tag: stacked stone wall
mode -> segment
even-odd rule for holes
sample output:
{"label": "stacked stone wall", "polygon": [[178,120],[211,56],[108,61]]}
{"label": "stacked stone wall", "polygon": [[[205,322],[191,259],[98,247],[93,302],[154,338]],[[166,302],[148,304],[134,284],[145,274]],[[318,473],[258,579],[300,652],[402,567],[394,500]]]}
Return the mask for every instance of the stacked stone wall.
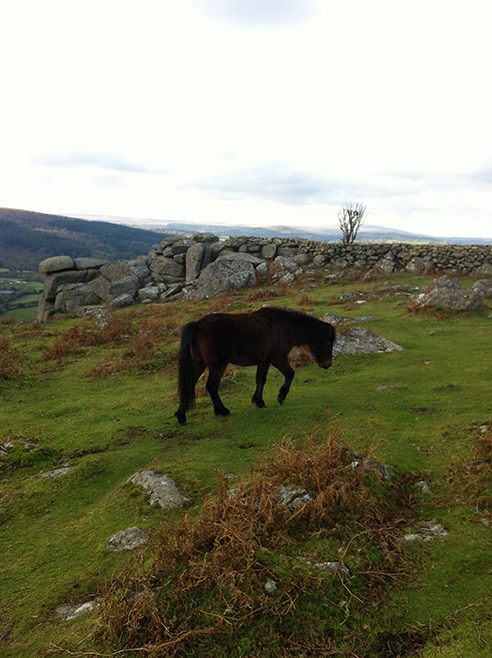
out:
{"label": "stacked stone wall", "polygon": [[[319,268],[332,272],[343,270],[357,270],[375,276],[402,270],[417,273],[442,273],[460,275],[492,276],[492,245],[439,245],[400,243],[358,243],[352,244],[315,242],[302,239],[235,237],[223,240],[212,234],[205,233],[192,236],[172,236],[153,246],[149,254],[130,261],[105,262],[99,259],[58,256],[42,261],[39,271],[46,274],[44,291],[40,297],[37,319],[44,322],[53,312],[72,313],[81,308],[96,306],[122,306],[139,301],[144,302],[153,301],[182,294],[184,299],[197,299],[197,283],[211,271],[209,266],[214,265],[214,271],[224,272],[225,286],[215,285],[212,293],[258,282],[265,274],[267,265],[277,270],[279,280],[283,276],[292,277],[304,267]],[[248,269],[247,276],[239,276],[241,267]],[[219,283],[214,273],[214,284]]]}

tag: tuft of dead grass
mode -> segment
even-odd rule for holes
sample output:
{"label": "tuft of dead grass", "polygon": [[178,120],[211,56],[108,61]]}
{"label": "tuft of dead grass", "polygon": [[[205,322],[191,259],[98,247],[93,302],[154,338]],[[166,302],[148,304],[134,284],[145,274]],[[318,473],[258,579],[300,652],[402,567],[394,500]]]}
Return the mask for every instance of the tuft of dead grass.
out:
{"label": "tuft of dead grass", "polygon": [[25,361],[20,351],[12,346],[8,336],[2,336],[0,339],[0,381],[9,381],[18,378],[23,372]]}
{"label": "tuft of dead grass", "polygon": [[103,345],[118,345],[122,344],[131,332],[133,319],[130,314],[116,314],[108,317],[106,322],[100,323],[95,319],[90,319],[82,322],[64,331],[56,337],[53,343],[42,355],[41,360],[46,361],[59,359],[84,347],[98,346]]}
{"label": "tuft of dead grass", "polygon": [[475,429],[472,434],[472,446],[471,455],[449,465],[448,468],[447,479],[453,490],[457,499],[461,500],[471,511],[474,518],[489,527],[492,522],[492,423],[487,423]]}
{"label": "tuft of dead grass", "polygon": [[[219,495],[206,499],[196,520],[183,513],[179,522],[168,520],[156,534],[148,557],[143,552],[120,574],[114,577],[103,592],[102,621],[98,639],[113,651],[132,650],[150,656],[226,655],[248,636],[256,638],[243,655],[294,655],[301,646],[303,655],[356,655],[340,641],[339,625],[346,614],[336,602],[327,612],[327,600],[348,599],[362,603],[360,582],[364,582],[373,596],[377,583],[399,572],[400,543],[398,538],[405,521],[395,504],[385,500],[391,489],[377,475],[352,467],[348,450],[341,447],[335,433],[321,439],[314,435],[302,439],[288,438],[267,453],[264,459],[236,489],[230,490],[228,477],[222,477]],[[335,573],[307,567],[306,563],[289,555],[288,546],[322,537],[333,537],[345,547],[338,559],[349,559],[351,542],[359,543],[353,558],[353,568],[359,570],[357,595],[351,591],[352,585],[338,569]],[[307,489],[312,499],[297,506],[287,507],[279,498],[280,484],[289,484]],[[374,565],[374,546],[383,558],[384,567]],[[360,543],[362,536],[372,547],[365,555]],[[275,583],[274,591],[267,591],[265,584],[269,579]],[[312,613],[318,604],[319,616]]]}
{"label": "tuft of dead grass", "polygon": [[176,355],[166,355],[161,348],[179,339],[179,320],[173,316],[163,317],[160,312],[144,313],[134,311],[111,315],[102,323],[96,319],[89,319],[71,327],[57,336],[52,345],[42,354],[41,361],[60,360],[67,355],[87,347],[103,347],[114,348],[115,352],[102,359],[86,373],[89,377],[100,378],[138,368],[152,369],[158,366],[167,367]]}
{"label": "tuft of dead grass", "polygon": [[245,302],[248,303],[264,301],[268,301],[277,298],[279,295],[279,293],[272,289],[258,288],[250,293],[245,297]]}
{"label": "tuft of dead grass", "polygon": [[210,299],[207,304],[207,309],[208,313],[230,312],[233,306],[236,301],[236,297],[230,292],[227,292]]}

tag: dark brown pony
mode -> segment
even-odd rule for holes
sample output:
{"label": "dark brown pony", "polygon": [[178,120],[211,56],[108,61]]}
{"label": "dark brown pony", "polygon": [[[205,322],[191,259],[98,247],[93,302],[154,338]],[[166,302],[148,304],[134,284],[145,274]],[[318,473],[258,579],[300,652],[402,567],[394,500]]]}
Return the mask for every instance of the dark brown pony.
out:
{"label": "dark brown pony", "polygon": [[195,403],[195,384],[208,366],[209,374],[206,386],[212,400],[215,414],[227,416],[230,412],[221,401],[218,392],[219,383],[229,362],[243,367],[257,365],[256,388],[252,400],[258,407],[265,407],[262,395],[269,367],[273,365],[284,375],[285,379],[277,398],[280,404],[284,402],[295,374],[288,360],[288,354],[294,346],[307,346],[319,365],[326,369],[332,364],[332,349],[336,334],[333,326],[309,315],[291,310],[272,307],[264,307],[251,313],[231,314],[214,313],[185,325],[182,332],[179,359],[179,375],[178,386],[180,405],[175,415],[181,425],[186,424],[186,413]]}

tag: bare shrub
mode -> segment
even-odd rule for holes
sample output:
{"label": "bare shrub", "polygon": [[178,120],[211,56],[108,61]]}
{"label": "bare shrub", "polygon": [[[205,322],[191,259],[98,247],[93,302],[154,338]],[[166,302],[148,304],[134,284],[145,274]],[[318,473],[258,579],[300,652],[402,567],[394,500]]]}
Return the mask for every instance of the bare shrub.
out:
{"label": "bare shrub", "polygon": [[[289,554],[288,547],[300,540],[320,536],[321,531],[346,544],[343,557],[354,539],[363,536],[378,547],[384,561],[384,571],[373,568],[373,558],[358,545],[354,565],[360,564],[360,573],[369,583],[372,597],[375,585],[387,576],[398,572],[399,545],[398,536],[404,521],[397,505],[388,503],[380,493],[383,481],[377,481],[376,494],[370,484],[377,477],[351,467],[350,452],[339,446],[336,434],[331,433],[326,439],[311,436],[299,441],[290,437],[269,452],[263,461],[237,489],[230,491],[228,478],[222,477],[219,495],[206,500],[196,521],[183,514],[179,522],[169,520],[156,534],[151,549],[151,561],[142,553],[132,565],[111,581],[103,594],[101,640],[114,651],[118,647],[138,649],[139,655],[160,656],[205,655],[222,643],[225,655],[247,629],[252,629],[257,640],[250,655],[258,655],[266,638],[260,631],[267,625],[269,642],[276,639],[285,655],[295,655],[295,649],[302,646],[308,655],[355,655],[345,647],[335,647],[332,628],[343,621],[343,613],[338,605],[314,619],[310,609],[329,593],[335,598],[353,596],[340,571],[328,573],[309,567]],[[313,500],[294,508],[282,504],[278,495],[280,483],[290,483],[308,490]],[[273,578],[277,584],[273,597],[265,588],[265,581]],[[292,627],[300,615],[304,621],[294,633]]]}

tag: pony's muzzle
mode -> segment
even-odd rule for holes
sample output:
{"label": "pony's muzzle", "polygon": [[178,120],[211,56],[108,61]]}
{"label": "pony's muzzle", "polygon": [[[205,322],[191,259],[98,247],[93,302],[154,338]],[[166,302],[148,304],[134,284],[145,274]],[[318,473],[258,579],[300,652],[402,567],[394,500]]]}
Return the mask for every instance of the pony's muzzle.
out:
{"label": "pony's muzzle", "polygon": [[324,361],[318,364],[324,369],[327,369],[331,367],[332,363],[332,358],[329,359]]}

